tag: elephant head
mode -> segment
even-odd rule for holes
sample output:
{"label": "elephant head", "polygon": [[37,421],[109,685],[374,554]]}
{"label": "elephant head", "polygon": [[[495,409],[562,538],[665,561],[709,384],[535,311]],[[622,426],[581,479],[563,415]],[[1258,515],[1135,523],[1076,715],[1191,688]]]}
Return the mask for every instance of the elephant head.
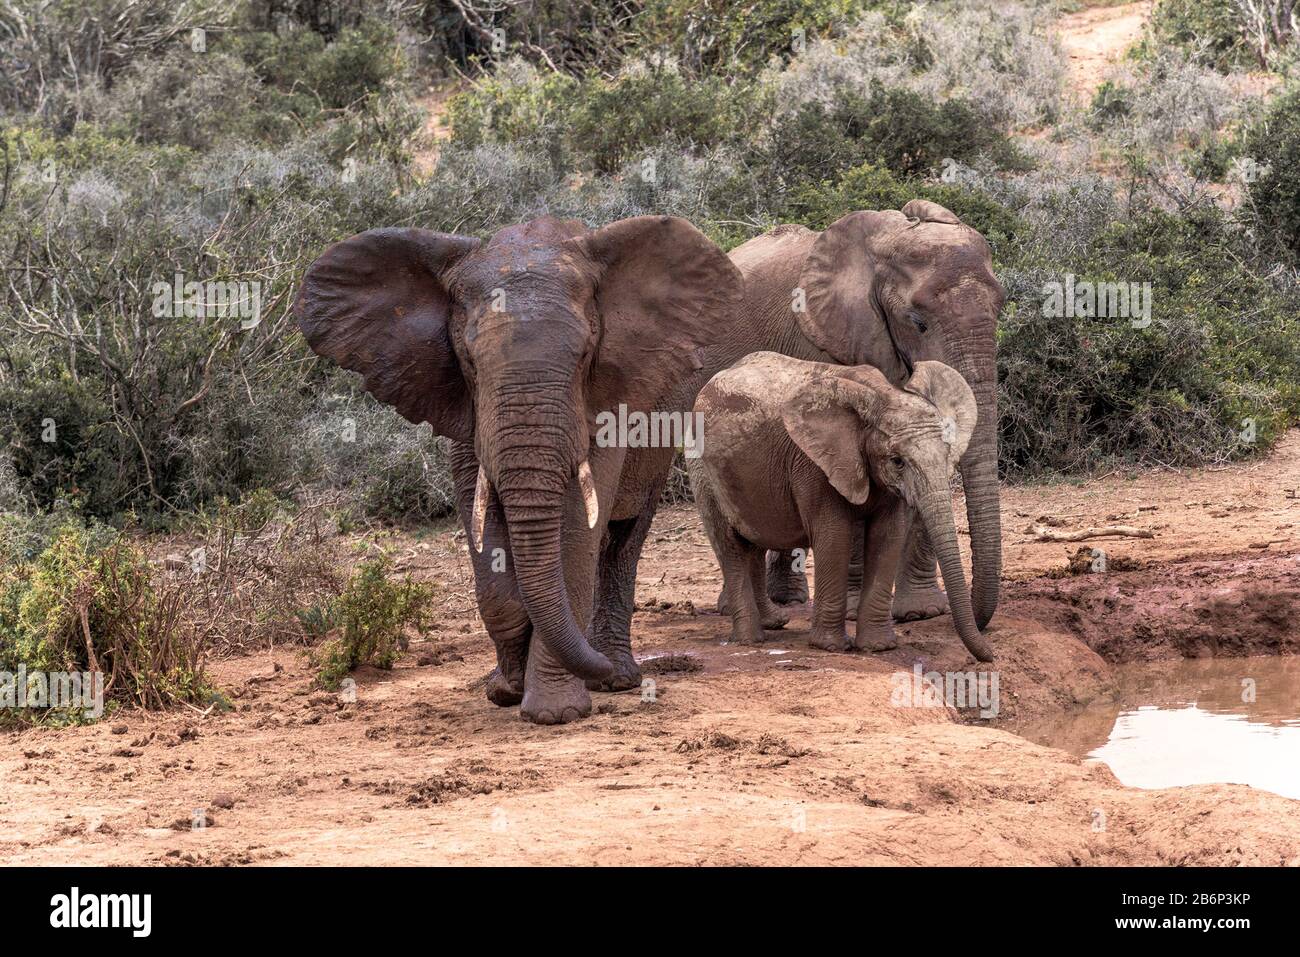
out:
{"label": "elephant head", "polygon": [[993,652],[977,626],[959,552],[949,482],[979,425],[976,395],[961,375],[940,362],[920,361],[902,389],[893,386],[873,367],[827,367],[827,373],[799,392],[782,416],[789,437],[828,477],[833,487],[853,504],[865,504],[874,484],[904,500],[918,515],[932,543],[948,593],[955,627],[966,648],[980,661],[992,661]]}
{"label": "elephant head", "polygon": [[981,630],[991,620],[997,605],[1001,563],[1001,534],[998,477],[996,323],[1006,295],[993,273],[990,248],[983,237],[942,206],[923,200],[912,200],[899,211],[861,211],[848,214],[820,234],[807,255],[800,278],[807,308],[797,316],[805,336],[838,362],[848,365],[872,365],[900,384],[922,360],[941,361],[957,370],[974,391],[979,423],[959,467],[963,479],[972,544],[972,588],[975,619]]}
{"label": "elephant head", "polygon": [[612,672],[608,659],[590,646],[576,620],[565,585],[562,557],[566,499],[582,494],[589,528],[608,518],[610,503],[599,502],[588,458],[597,414],[625,403],[628,409],[647,411],[700,365],[696,352],[714,341],[741,300],[741,276],[725,255],[691,225],[680,218],[649,216],[623,220],[593,231],[576,222],[546,217],[499,231],[489,241],[410,228],[371,230],[329,247],[308,269],[294,307],[299,325],[314,351],[363,376],[365,388],[413,422],[429,422],[435,433],[473,444],[481,465],[470,538],[481,549],[484,516],[494,498],[504,514],[518,584],[536,636],[575,676],[599,680]]}

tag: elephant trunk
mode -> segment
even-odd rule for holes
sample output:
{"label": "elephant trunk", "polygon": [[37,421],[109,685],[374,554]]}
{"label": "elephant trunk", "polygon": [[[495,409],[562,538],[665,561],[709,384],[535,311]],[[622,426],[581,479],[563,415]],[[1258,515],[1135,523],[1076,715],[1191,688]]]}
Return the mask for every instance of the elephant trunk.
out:
{"label": "elephant trunk", "polygon": [[947,592],[952,616],[957,631],[966,648],[979,660],[986,662],[993,660],[992,648],[981,634],[977,626],[958,546],[950,492],[946,482],[929,490],[918,504],[918,511],[936,556]]}
{"label": "elephant trunk", "polygon": [[958,369],[971,385],[976,398],[978,417],[973,436],[959,464],[965,492],[972,553],[972,602],[976,626],[982,631],[992,618],[998,605],[1002,555],[1001,546],[1000,490],[998,478],[998,418],[995,363],[992,370],[982,378],[976,378],[966,369]]}
{"label": "elephant trunk", "polygon": [[536,496],[528,494],[512,483],[498,490],[509,533],[518,587],[533,627],[533,636],[540,639],[555,658],[571,673],[586,680],[603,680],[613,673],[613,665],[605,656],[592,648],[577,622],[570,603],[561,556],[562,550],[564,501],[562,492],[555,493],[550,501],[538,502]]}

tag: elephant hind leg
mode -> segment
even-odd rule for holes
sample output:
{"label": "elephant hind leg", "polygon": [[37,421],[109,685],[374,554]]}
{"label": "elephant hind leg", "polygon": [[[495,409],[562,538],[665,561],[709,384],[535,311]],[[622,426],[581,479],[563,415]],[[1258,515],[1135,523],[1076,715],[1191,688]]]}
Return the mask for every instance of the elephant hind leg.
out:
{"label": "elephant hind leg", "polygon": [[732,620],[732,640],[747,643],[763,641],[763,623],[757,600],[763,586],[764,551],[743,538],[729,522],[713,493],[703,466],[695,461],[688,464],[696,505],[723,575],[723,590],[718,602],[720,613],[729,614]]}
{"label": "elephant hind leg", "polygon": [[893,604],[893,617],[899,621],[912,621],[936,617],[949,611],[947,595],[938,585],[936,558],[921,523],[913,518],[909,523],[901,560],[898,566]]}
{"label": "elephant hind leg", "polygon": [[806,574],[802,569],[802,563],[795,551],[787,550],[771,553],[766,576],[766,594],[770,600],[779,604],[793,604],[806,602],[810,598]]}
{"label": "elephant hind leg", "polygon": [[750,558],[750,580],[762,628],[772,630],[784,628],[789,620],[789,615],[773,602],[767,592],[768,571],[765,551],[761,549],[753,549]]}

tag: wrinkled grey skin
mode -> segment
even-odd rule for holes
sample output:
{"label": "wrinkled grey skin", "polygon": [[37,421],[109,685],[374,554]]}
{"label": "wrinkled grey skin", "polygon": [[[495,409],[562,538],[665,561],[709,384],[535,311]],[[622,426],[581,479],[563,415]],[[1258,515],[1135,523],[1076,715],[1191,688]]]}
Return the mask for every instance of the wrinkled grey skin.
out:
{"label": "wrinkled grey skin", "polygon": [[597,230],[547,217],[500,231],[488,241],[415,229],[375,229],[333,245],[308,269],[294,307],[299,324],[313,350],[363,375],[366,389],[413,422],[426,422],[450,440],[458,509],[468,535],[480,612],[498,653],[498,668],[488,679],[487,696],[499,705],[520,704],[525,719],[548,724],[572,721],[591,712],[589,688],[624,689],[641,685],[628,634],[637,560],[671,463],[673,449],[605,447],[596,441],[598,416],[624,405],[632,412],[691,407],[660,404],[698,377],[700,351],[726,334],[741,301],[740,275],[720,250],[683,219],[648,216],[619,221]]}
{"label": "wrinkled grey skin", "polygon": [[[707,350],[705,364],[712,374],[754,351],[767,350],[805,360],[876,367],[896,386],[906,381],[914,364],[927,360],[943,362],[961,374],[975,393],[979,424],[958,467],[963,479],[972,547],[972,596],[975,620],[982,630],[996,610],[1001,566],[1001,540],[997,454],[996,323],[1005,295],[993,273],[988,242],[943,207],[916,199],[897,211],[850,213],[819,234],[800,226],[781,226],[738,247],[729,254],[745,278],[745,317],[740,336]],[[948,609],[947,599],[935,581],[935,557],[921,529],[911,529],[898,574],[893,609],[897,620],[930,617]],[[808,597],[802,574],[793,574],[788,552],[772,561],[768,592],[783,599]]]}
{"label": "wrinkled grey skin", "polygon": [[[735,641],[760,641],[764,625],[771,628],[775,611],[765,593],[763,549],[812,548],[819,571],[811,645],[828,650],[885,650],[896,647],[891,614],[892,582],[903,544],[908,510],[914,511],[936,548],[952,602],[954,624],[965,646],[981,661],[992,661],[992,650],[976,627],[957,541],[949,481],[978,421],[974,394],[959,374],[938,362],[919,362],[903,389],[892,386],[877,369],[806,362],[763,351],[716,375],[701,391],[694,408],[702,415],[706,439],[702,457],[688,464],[696,500],[722,570]],[[855,526],[863,526],[865,561],[855,637],[848,639],[845,627],[848,575]]]}

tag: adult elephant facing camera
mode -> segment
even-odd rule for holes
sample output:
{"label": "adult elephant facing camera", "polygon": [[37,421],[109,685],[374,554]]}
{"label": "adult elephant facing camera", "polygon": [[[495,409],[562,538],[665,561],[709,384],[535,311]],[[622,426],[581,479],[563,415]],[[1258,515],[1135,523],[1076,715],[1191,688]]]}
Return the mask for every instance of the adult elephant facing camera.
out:
{"label": "adult elephant facing camera", "polygon": [[727,258],[688,222],[674,217],[637,217],[591,231],[579,223],[546,217],[502,230],[487,241],[417,229],[378,229],[332,245],[307,271],[294,312],[312,349],[363,376],[366,389],[413,422],[426,422],[451,441],[460,515],[470,539],[480,611],[498,652],[498,669],[489,680],[488,694],[497,704],[521,703],[525,719],[556,724],[587,715],[592,704],[586,685],[622,689],[641,683],[628,638],[637,558],[671,463],[673,449],[600,447],[595,443],[597,415],[626,406],[629,413],[654,411],[700,369],[699,353],[723,333],[742,299],[740,274]]}
{"label": "adult elephant facing camera", "polygon": [[[999,490],[997,475],[997,403],[996,322],[1006,296],[993,273],[989,243],[947,209],[929,201],[912,200],[899,211],[860,211],[847,214],[821,233],[786,225],[735,248],[730,255],[745,277],[747,330],[758,337],[738,353],[764,349],[803,359],[846,365],[874,365],[896,386],[907,382],[917,362],[935,360],[954,368],[972,388],[978,409],[978,425],[958,466],[965,488],[972,549],[972,601],[975,623],[983,630],[997,607],[1001,561]],[[894,617],[902,620],[933,616],[947,610],[947,599],[937,585],[935,555],[919,524],[910,531],[894,595]],[[787,601],[793,586],[806,588],[801,575],[792,574],[790,556],[786,552],[770,567],[769,595]],[[722,369],[735,360],[728,358],[714,364]]]}

